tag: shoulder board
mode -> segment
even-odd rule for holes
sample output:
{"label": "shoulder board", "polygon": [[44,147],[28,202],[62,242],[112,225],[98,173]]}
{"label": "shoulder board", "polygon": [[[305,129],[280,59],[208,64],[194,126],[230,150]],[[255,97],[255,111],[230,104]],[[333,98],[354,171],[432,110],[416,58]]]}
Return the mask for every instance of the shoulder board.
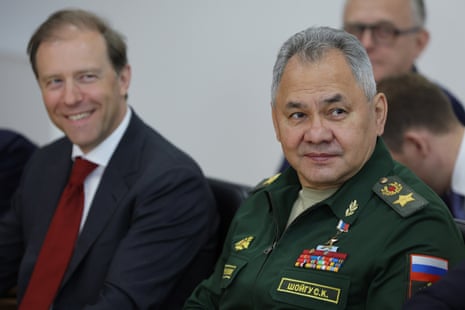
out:
{"label": "shoulder board", "polygon": [[422,196],[415,192],[397,176],[390,176],[386,177],[382,177],[373,187],[373,191],[393,209],[400,215],[405,218],[418,211],[428,204],[428,201],[422,197]]}
{"label": "shoulder board", "polygon": [[271,177],[265,179],[256,185],[252,190],[252,192],[255,192],[262,189],[271,184],[277,179],[278,179],[281,174],[282,173],[279,173]]}

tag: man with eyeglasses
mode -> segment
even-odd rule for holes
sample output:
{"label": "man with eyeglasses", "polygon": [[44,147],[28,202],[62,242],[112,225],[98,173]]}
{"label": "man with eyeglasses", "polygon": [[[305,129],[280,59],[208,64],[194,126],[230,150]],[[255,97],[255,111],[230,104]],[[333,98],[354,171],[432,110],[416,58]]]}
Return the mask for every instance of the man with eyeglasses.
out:
{"label": "man with eyeglasses", "polygon": [[[429,34],[425,27],[426,10],[423,0],[346,0],[343,16],[344,30],[356,36],[365,48],[372,63],[375,79],[379,82],[382,78],[398,75],[412,71],[416,71],[415,61],[423,51],[429,42]],[[448,91],[442,87],[451,102],[455,113],[460,121],[465,125],[465,111],[461,102]]]}

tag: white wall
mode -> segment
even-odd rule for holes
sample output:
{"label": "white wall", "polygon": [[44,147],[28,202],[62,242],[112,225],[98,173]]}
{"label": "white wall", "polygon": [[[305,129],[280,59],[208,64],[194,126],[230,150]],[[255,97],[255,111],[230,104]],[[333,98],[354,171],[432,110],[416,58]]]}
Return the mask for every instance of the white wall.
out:
{"label": "white wall", "polygon": [[33,76],[29,65],[24,59],[24,57],[13,53],[5,53],[0,50],[0,87],[1,97],[0,128],[12,128],[17,130],[37,143],[42,143],[50,139],[50,128],[51,124],[43,107],[39,89]]}
{"label": "white wall", "polygon": [[[270,116],[269,95],[272,68],[278,48],[290,35],[312,25],[340,26],[343,0],[320,1],[304,0],[155,0],[151,1],[95,0],[70,0],[65,4],[92,10],[105,17],[127,37],[130,61],[133,68],[133,79],[130,91],[130,103],[144,120],[194,157],[208,175],[245,183],[252,184],[274,173],[280,162],[281,153],[279,145],[275,140]],[[50,0],[32,1],[28,0],[0,1],[0,60],[0,67],[3,76],[7,75],[10,83],[0,85],[3,111],[0,115],[0,127],[7,125],[27,134],[34,140],[42,144],[56,137],[58,133],[50,124],[43,109],[39,93],[31,72],[24,69],[27,65],[25,50],[28,39],[37,26],[53,11],[66,6],[61,2]],[[460,0],[427,1],[429,14],[427,23],[432,35],[432,42],[418,64],[421,72],[445,85],[462,100],[465,100],[465,90],[461,75],[464,65],[460,56],[465,55],[465,43],[460,35],[464,28],[461,16],[465,9],[465,2]],[[33,114],[34,121],[26,121],[16,113],[20,106],[26,107],[25,111]],[[36,112],[39,104],[42,113]]]}

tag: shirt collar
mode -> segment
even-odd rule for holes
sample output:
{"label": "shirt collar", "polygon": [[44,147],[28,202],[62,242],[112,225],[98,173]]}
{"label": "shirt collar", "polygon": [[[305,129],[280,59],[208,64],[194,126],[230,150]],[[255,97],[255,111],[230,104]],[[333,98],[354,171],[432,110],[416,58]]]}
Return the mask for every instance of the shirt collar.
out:
{"label": "shirt collar", "polygon": [[465,196],[465,173],[464,175],[465,167],[465,134],[462,138],[462,140],[457,157],[455,163],[454,169],[453,170],[451,186],[452,190],[453,191],[462,195]]}
{"label": "shirt collar", "polygon": [[128,126],[132,113],[131,109],[128,106],[127,108],[125,116],[122,121],[113,133],[109,136],[101,143],[95,148],[85,155],[77,145],[73,144],[72,153],[72,157],[73,161],[76,157],[80,156],[88,160],[101,166],[107,166],[109,161],[117,146]]}

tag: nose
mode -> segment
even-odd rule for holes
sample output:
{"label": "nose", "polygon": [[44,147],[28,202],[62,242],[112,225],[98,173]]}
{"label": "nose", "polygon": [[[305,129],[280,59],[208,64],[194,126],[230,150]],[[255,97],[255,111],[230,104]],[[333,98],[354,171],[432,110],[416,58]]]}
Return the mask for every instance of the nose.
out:
{"label": "nose", "polygon": [[68,105],[73,105],[81,101],[82,97],[81,92],[78,86],[73,81],[69,81],[65,83],[64,94],[64,103]]}
{"label": "nose", "polygon": [[304,137],[304,141],[314,144],[318,144],[331,141],[333,135],[331,129],[327,125],[324,120],[320,117],[316,117],[310,121],[308,127],[305,132]]}

